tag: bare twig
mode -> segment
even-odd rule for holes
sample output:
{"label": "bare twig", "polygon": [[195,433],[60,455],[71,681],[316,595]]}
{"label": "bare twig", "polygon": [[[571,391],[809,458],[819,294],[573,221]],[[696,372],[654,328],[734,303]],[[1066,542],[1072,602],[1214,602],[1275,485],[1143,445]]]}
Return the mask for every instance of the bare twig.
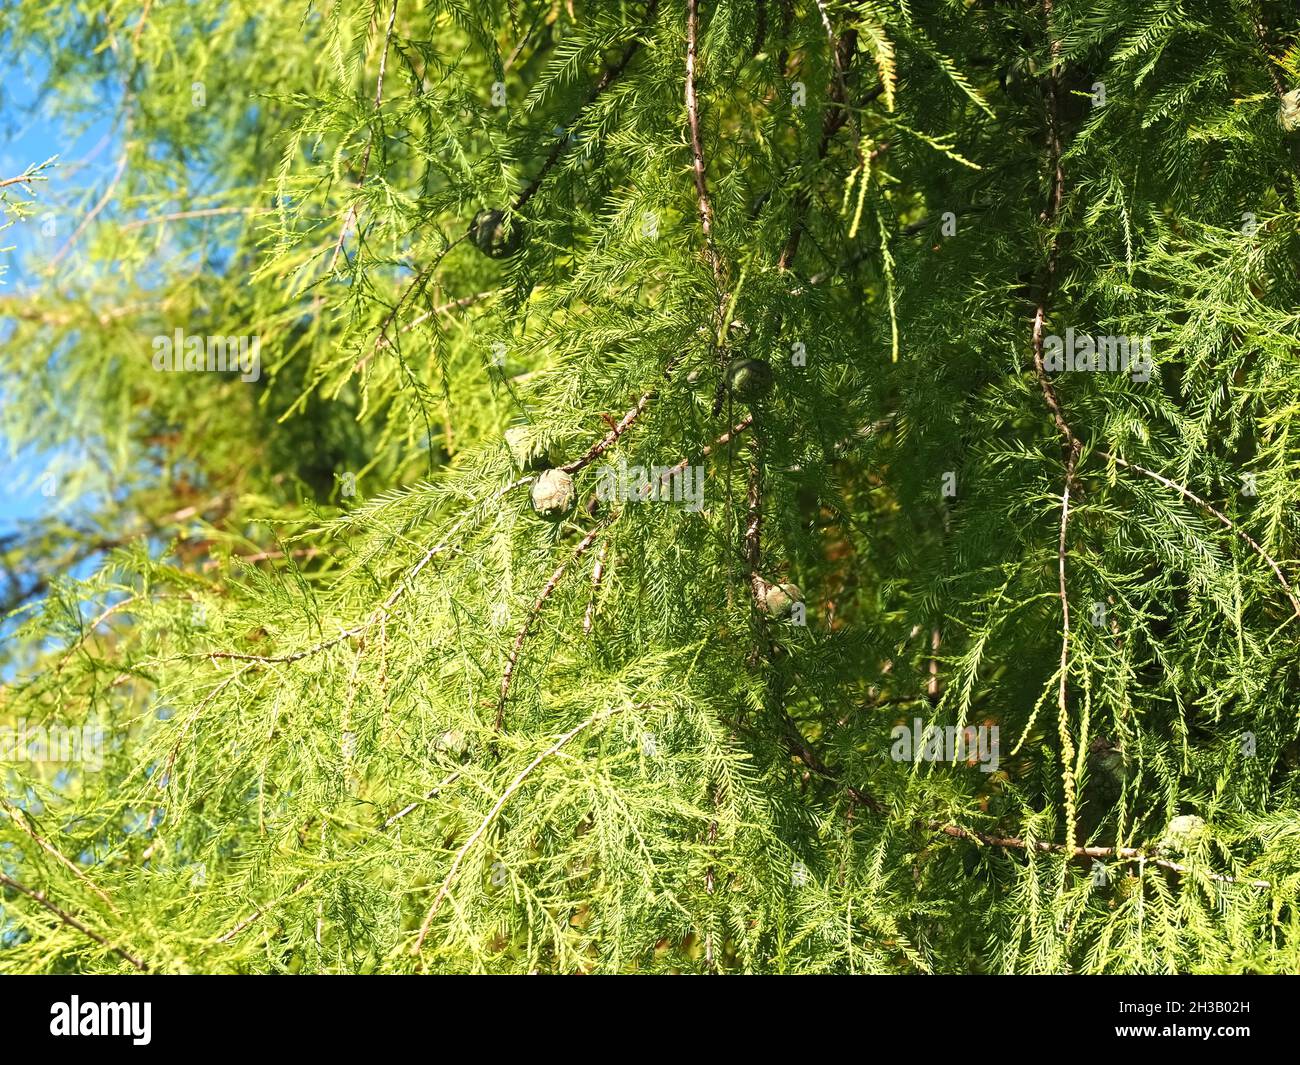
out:
{"label": "bare twig", "polygon": [[52,272],[71,249],[85,230],[110,201],[124,173],[131,145],[129,141],[124,147],[118,166],[103,195],[88,214],[84,217],[72,234],[49,262],[46,272]]}
{"label": "bare twig", "polygon": [[608,433],[579,458],[559,467],[566,472],[571,474],[583,469],[616,443],[621,436],[633,425],[656,395],[652,390],[643,394],[636,403]]}
{"label": "bare twig", "polygon": [[[1068,688],[1070,636],[1070,608],[1066,576],[1068,523],[1070,514],[1070,496],[1083,446],[1066,420],[1062,406],[1046,371],[1043,352],[1046,305],[1055,280],[1059,248],[1055,235],[1050,242],[1048,256],[1033,322],[1033,361],[1039,385],[1058,431],[1064,438],[1065,470],[1058,538],[1058,594],[1061,602],[1062,628],[1058,691],[1058,732],[1065,798],[1067,846],[1073,847],[1075,828],[1075,785],[1074,772],[1075,750],[1069,727]],[[1059,220],[1064,200],[1064,179],[1058,95],[1059,83],[1060,43],[1052,33],[1052,0],[1041,0],[1052,60],[1046,79],[1045,91],[1048,134],[1049,164],[1053,172],[1051,199],[1040,219],[1045,225],[1054,226]]]}
{"label": "bare twig", "polygon": [[381,827],[381,832],[385,832],[394,824],[407,816],[419,807],[424,802],[431,800],[441,791],[456,781],[462,774],[462,770],[456,770],[423,796],[421,800],[411,803],[387,819]]}
{"label": "bare twig", "polygon": [[149,218],[139,219],[122,225],[119,230],[123,233],[150,226],[164,224],[170,222],[225,215],[260,213],[259,209],[251,206],[227,206],[174,212]]}
{"label": "bare twig", "polygon": [[[264,906],[256,909],[248,916],[242,919],[215,940],[219,943],[230,942],[264,915],[275,906],[299,894],[312,883],[311,878],[304,878],[296,883],[288,892]],[[395,824],[417,809],[422,803],[431,799],[461,776],[461,770],[456,770],[430,791],[419,801],[411,803],[385,821],[379,831],[384,833]]]}
{"label": "bare twig", "polygon": [[1077,460],[1077,452],[1071,450],[1063,490],[1058,542],[1058,588],[1062,614],[1062,633],[1059,670],[1058,703],[1058,733],[1061,745],[1061,756],[1066,804],[1066,828],[1067,846],[1074,846],[1075,784],[1074,772],[1075,750],[1069,727],[1067,692],[1069,665],[1070,631],[1070,606],[1066,578],[1067,542],[1071,485],[1074,475],[1074,464]]}
{"label": "bare twig", "polygon": [[[1045,853],[1068,853],[1073,858],[1114,859],[1124,861],[1143,859],[1172,872],[1185,875],[1192,871],[1186,866],[1139,848],[1082,846],[1040,840],[1030,844],[1021,838],[991,834],[941,821],[916,821],[916,827],[958,839],[969,840],[1000,848]],[[891,807],[866,791],[842,782],[836,769],[827,765],[786,713],[785,717],[786,733],[780,738],[788,751],[818,775],[841,784],[852,802],[887,818],[891,813]],[[1204,872],[1209,879],[1226,883],[1245,883],[1252,887],[1267,888],[1271,886],[1269,882],[1260,880],[1241,881],[1228,875]]]}
{"label": "bare twig", "polygon": [[[751,426],[753,421],[753,415],[749,414],[742,418],[733,428],[722,434],[716,439],[714,443],[703,448],[701,452],[701,457],[708,457],[719,447],[725,446]],[[660,475],[660,484],[666,484],[674,477],[683,472],[689,464],[690,459],[684,459],[675,465],[669,468]]]}
{"label": "bare twig", "polygon": [[[341,629],[338,635],[298,651],[276,656],[263,656],[232,652],[210,651],[190,656],[214,659],[227,659],[265,664],[294,662],[321,652],[362,634],[388,613],[406,591],[410,589],[414,580],[433,559],[451,546],[453,537],[478,513],[478,506],[474,506],[454,523],[444,538],[422,556],[420,560],[383,602],[361,622],[347,629]],[[479,506],[494,502],[516,488],[529,483],[530,478],[519,478],[498,489]]]}
{"label": "bare twig", "polygon": [[217,938],[216,942],[221,943],[230,942],[264,915],[272,907],[300,893],[308,887],[311,882],[310,878],[302,879],[287,893],[266,906],[256,910]]}
{"label": "bare twig", "polygon": [[[1077,846],[1044,841],[1035,841],[1032,845],[1017,837],[1001,837],[987,834],[949,824],[935,825],[929,826],[937,831],[954,838],[973,840],[991,846],[1044,853],[1068,853],[1074,858],[1112,859],[1127,861],[1144,859],[1159,867],[1183,875],[1190,873],[1191,869],[1186,865],[1167,859],[1156,857],[1139,848]],[[1271,886],[1270,882],[1259,880],[1240,881],[1236,878],[1222,874],[1206,872],[1207,878],[1224,883],[1244,883],[1252,887],[1267,888]]]}

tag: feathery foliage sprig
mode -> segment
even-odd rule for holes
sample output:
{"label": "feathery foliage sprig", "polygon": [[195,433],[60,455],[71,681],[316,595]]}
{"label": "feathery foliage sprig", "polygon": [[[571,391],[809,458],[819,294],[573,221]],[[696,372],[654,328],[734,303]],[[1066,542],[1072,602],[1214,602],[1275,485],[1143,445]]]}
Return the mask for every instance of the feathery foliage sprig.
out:
{"label": "feathery foliage sprig", "polygon": [[[1297,6],[1289,0],[931,0],[503,0],[256,5],[230,0],[68,12],[23,0],[3,30],[72,118],[87,114],[90,85],[118,107],[110,146],[120,160],[42,259],[50,283],[4,303],[5,438],[23,454],[60,455],[58,507],[5,541],[5,678],[0,726],[103,728],[103,764],[8,763],[0,821],[0,966],[32,972],[1284,972],[1300,968],[1298,804],[1300,385]],[[149,340],[175,331],[260,337],[261,377],[156,371]],[[700,508],[601,493],[611,469],[704,469]],[[914,724],[996,737],[996,760],[896,755]],[[1071,372],[1053,359],[1079,337],[1124,341],[1122,372]]]}

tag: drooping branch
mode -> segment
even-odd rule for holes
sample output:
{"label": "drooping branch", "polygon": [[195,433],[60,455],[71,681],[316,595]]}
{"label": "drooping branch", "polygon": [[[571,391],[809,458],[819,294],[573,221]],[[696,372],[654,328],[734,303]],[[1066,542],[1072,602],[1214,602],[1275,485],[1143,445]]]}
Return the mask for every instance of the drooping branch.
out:
{"label": "drooping branch", "polygon": [[[586,110],[622,75],[641,47],[641,42],[634,38],[626,47],[620,57],[603,72],[600,78],[584,99],[578,110],[579,115]],[[566,152],[572,141],[567,134],[560,137],[552,147],[538,172],[516,199],[512,209],[516,212],[522,210],[537,193],[545,177]],[[658,9],[658,0],[649,0],[644,20],[648,28],[652,24]]]}
{"label": "drooping branch", "polygon": [[724,288],[724,268],[714,240],[714,214],[707,181],[707,171],[702,140],[696,79],[699,20],[698,0],[687,0],[687,41],[685,87],[685,98],[692,155],[692,170],[697,200],[697,208],[705,241],[706,253],[712,267],[715,279],[720,289]]}
{"label": "drooping branch", "polygon": [[139,972],[149,972],[148,965],[122,947],[116,945],[107,938],[91,929],[73,914],[49,900],[44,894],[21,883],[0,872],[0,883],[31,899],[58,918],[61,923],[80,932],[97,943],[121,957]]}
{"label": "drooping branch", "polygon": [[[1058,431],[1064,439],[1065,469],[1058,537],[1058,591],[1062,615],[1062,629],[1057,700],[1058,726],[1065,798],[1067,846],[1073,847],[1075,827],[1075,750],[1069,727],[1068,686],[1070,650],[1070,608],[1066,576],[1071,490],[1075,483],[1082,444],[1066,420],[1063,408],[1047,373],[1044,358],[1044,332],[1047,304],[1055,282],[1059,251],[1058,241],[1054,233],[1050,239],[1047,259],[1033,322],[1033,361],[1040,388]],[[1046,29],[1050,41],[1051,65],[1046,77],[1044,90],[1046,106],[1049,168],[1051,172],[1051,190],[1049,203],[1039,218],[1045,226],[1055,227],[1059,220],[1064,202],[1064,178],[1059,107],[1060,43],[1052,31],[1052,0],[1043,0],[1042,7]]]}
{"label": "drooping branch", "polygon": [[87,876],[82,869],[69,859],[57,848],[33,828],[28,817],[22,810],[0,796],[0,809],[7,813],[19,829],[59,863],[67,869],[115,912],[120,912],[110,897]]}
{"label": "drooping branch", "polygon": [[1172,489],[1210,514],[1221,524],[1235,534],[1266,562],[1277,578],[1296,616],[1300,618],[1300,599],[1277,561],[1265,551],[1258,542],[1224,514],[1207,501],[1184,486],[1154,471],[1105,452],[1098,452],[1099,456],[1114,462],[1119,466],[1141,474],[1168,488]]}
{"label": "drooping branch", "polygon": [[[520,654],[536,619],[557,587],[564,575],[590,548],[615,519],[611,517],[594,528],[584,537],[570,557],[559,565],[544,585],[523,626],[517,635],[508,655],[497,706],[495,730],[500,732],[504,721],[504,712]],[[746,417],[704,449],[702,455],[707,456],[717,448],[723,446],[752,425],[752,415]],[[665,483],[684,469],[688,461],[684,460],[660,474],[660,484]],[[570,466],[578,470],[592,459],[585,458]],[[605,447],[612,445],[617,436],[613,429]]]}
{"label": "drooping branch", "polygon": [[[397,10],[398,0],[393,0],[381,50],[374,103],[375,121],[382,124],[381,112],[387,59],[392,37]],[[329,271],[332,272],[349,233],[358,220],[358,212],[355,202],[349,207],[331,258]],[[372,125],[360,165],[357,186],[358,193],[364,185],[375,140],[375,129]]]}
{"label": "drooping branch", "polygon": [[568,569],[581,558],[614,519],[610,519],[593,528],[579,544],[572,555],[557,567],[541,590],[522,627],[515,639],[507,658],[497,705],[494,730],[500,732],[503,726],[505,708],[520,654],[534,623]]}
{"label": "drooping branch", "polygon": [[533,759],[524,769],[520,771],[502,793],[482,821],[457,852],[447,873],[425,917],[412,950],[413,955],[419,953],[428,934],[434,917],[450,890],[458,871],[466,856],[491,825],[504,806],[529,776],[544,760],[557,752],[567,743],[590,726],[615,714],[627,707],[620,707],[599,711],[568,731]]}

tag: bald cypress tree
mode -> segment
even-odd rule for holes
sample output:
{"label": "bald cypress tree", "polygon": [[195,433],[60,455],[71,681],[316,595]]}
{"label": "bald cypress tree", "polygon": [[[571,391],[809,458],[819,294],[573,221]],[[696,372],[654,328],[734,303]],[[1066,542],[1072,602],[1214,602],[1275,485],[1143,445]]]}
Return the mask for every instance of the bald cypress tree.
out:
{"label": "bald cypress tree", "polygon": [[47,203],[64,228],[29,256],[46,283],[4,295],[5,437],[22,456],[48,456],[56,506],[6,541],[2,963],[8,970],[100,972],[1295,972],[1300,450],[1296,246],[1300,61],[1295,3],[1246,0],[928,0],[673,0],[157,5],[56,19],[31,0],[14,6],[4,41],[71,121],[113,109],[112,167],[77,200]]}

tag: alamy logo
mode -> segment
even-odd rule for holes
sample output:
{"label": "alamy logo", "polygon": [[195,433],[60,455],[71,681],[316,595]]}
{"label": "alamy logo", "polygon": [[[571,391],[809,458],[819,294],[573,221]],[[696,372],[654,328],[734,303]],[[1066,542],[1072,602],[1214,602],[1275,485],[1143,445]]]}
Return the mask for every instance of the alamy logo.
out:
{"label": "alamy logo", "polygon": [[260,376],[260,336],[187,336],[179,326],[173,336],[159,335],[152,339],[153,354],[152,365],[156,372],[239,372],[242,380],[248,382],[257,381]]}
{"label": "alamy logo", "polygon": [[78,996],[72,995],[69,1002],[54,1002],[51,1007],[50,1033],[54,1036],[130,1036],[134,1045],[143,1046],[151,1042],[151,1003],[118,1003],[81,1002]]}
{"label": "alamy logo", "polygon": [[103,764],[106,731],[101,727],[90,724],[78,727],[55,724],[33,726],[24,718],[19,718],[15,726],[0,726],[0,762],[63,763],[81,763],[92,772],[102,769]]}
{"label": "alamy logo", "polygon": [[896,761],[965,761],[969,764],[978,764],[981,772],[990,773],[997,771],[1000,762],[998,726],[967,726],[959,730],[956,726],[925,725],[921,718],[914,718],[912,727],[901,724],[891,729],[891,757]]}
{"label": "alamy logo", "polygon": [[622,502],[629,503],[673,501],[683,503],[686,510],[697,514],[703,507],[704,468],[700,466],[628,466],[626,460],[620,456],[618,466],[605,465],[597,472],[596,495],[601,502]]}
{"label": "alamy logo", "polygon": [[1150,380],[1152,365],[1150,337],[1141,337],[1076,335],[1074,328],[1069,327],[1064,339],[1054,333],[1043,337],[1043,357],[1044,367],[1048,373],[1071,372],[1130,372],[1132,381],[1145,383]]}

